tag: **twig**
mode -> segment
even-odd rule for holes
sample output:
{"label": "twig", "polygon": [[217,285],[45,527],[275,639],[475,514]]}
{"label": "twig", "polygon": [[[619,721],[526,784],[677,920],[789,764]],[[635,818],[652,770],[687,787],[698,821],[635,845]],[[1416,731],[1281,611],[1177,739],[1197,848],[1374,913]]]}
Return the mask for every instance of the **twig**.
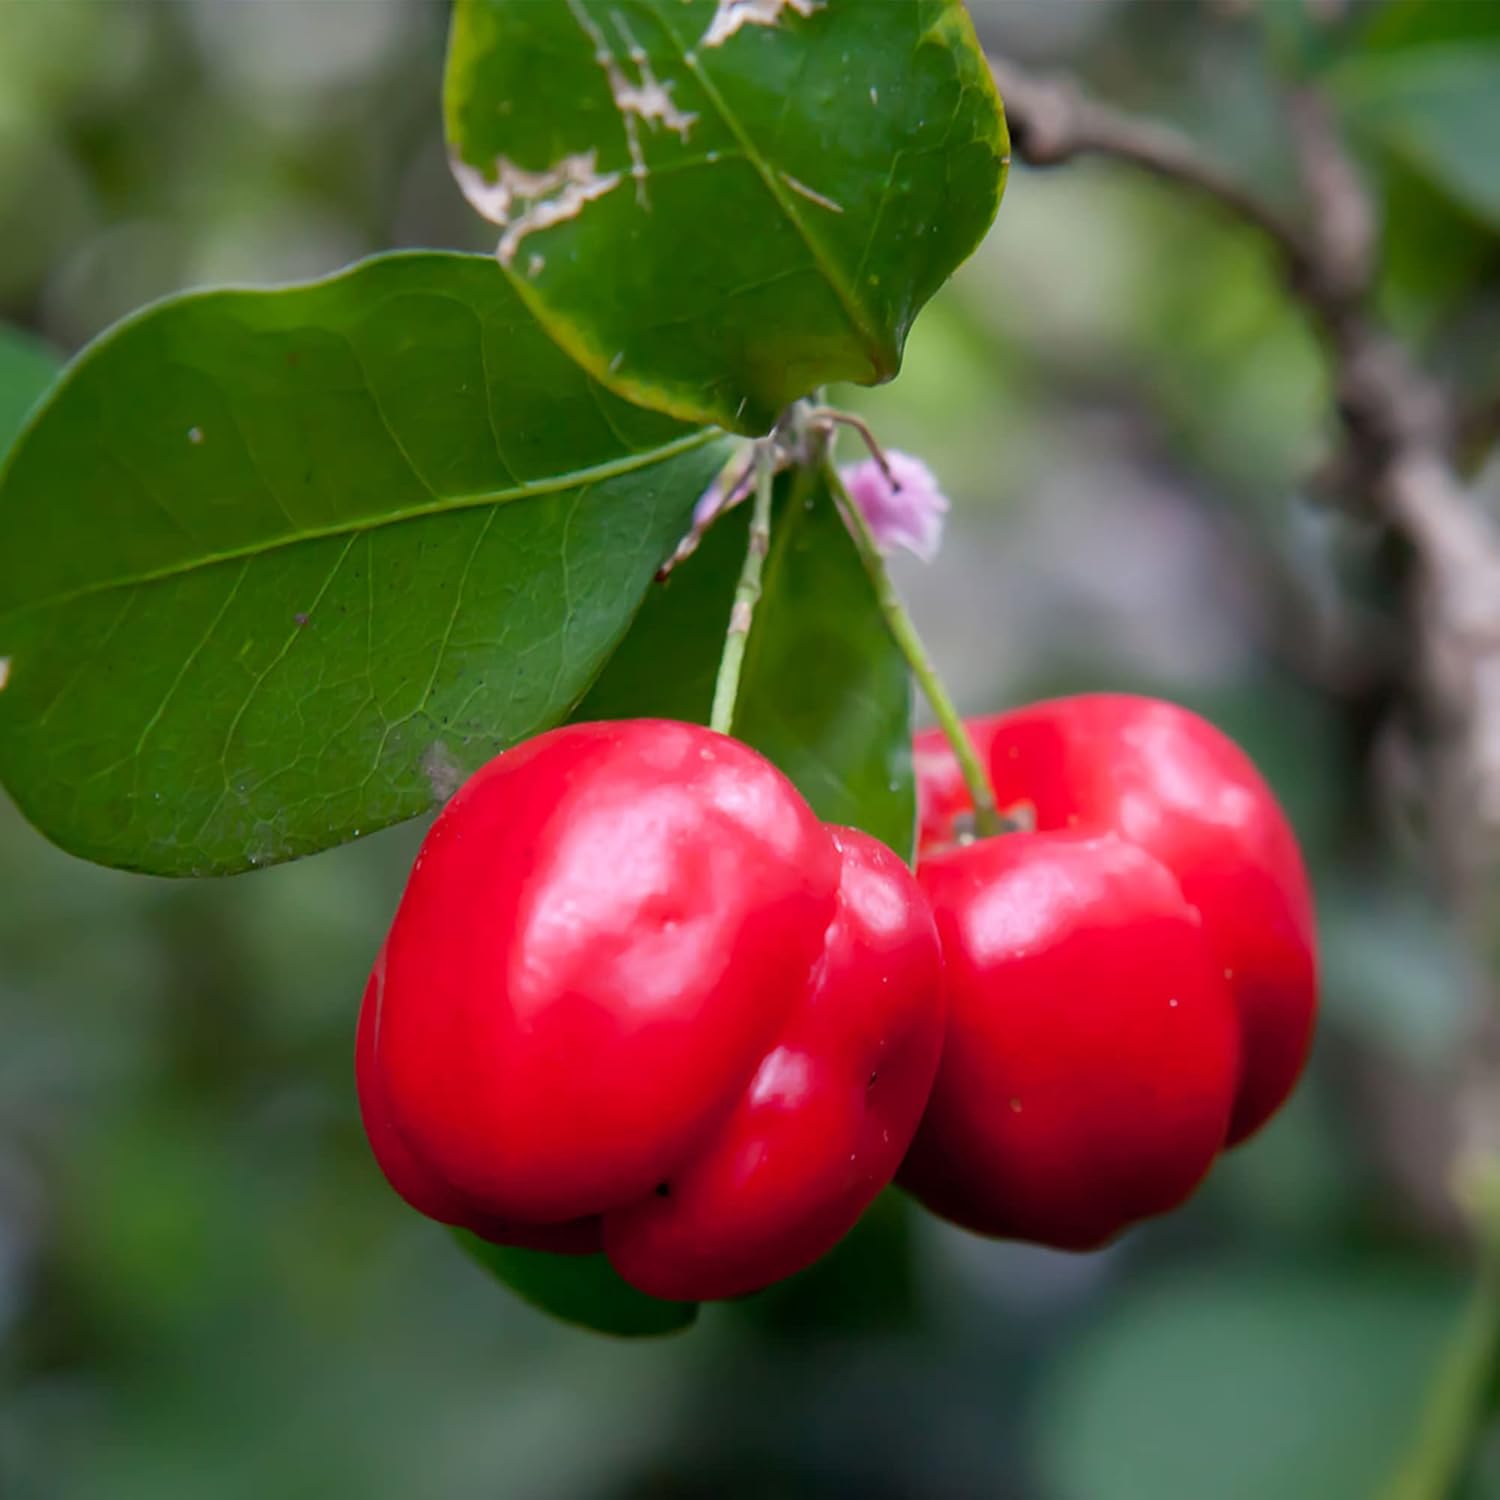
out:
{"label": "twig", "polygon": [[1074,80],[1064,77],[1038,78],[1002,59],[990,57],[990,67],[1005,106],[1014,152],[1030,167],[1058,166],[1084,154],[1117,159],[1192,190],[1241,220],[1256,226],[1281,251],[1294,281],[1313,283],[1315,267],[1301,237],[1290,222],[1240,183],[1231,172],[1200,151],[1188,137],[1170,127],[1086,98]]}
{"label": "twig", "polygon": [[1431,414],[1435,389],[1365,315],[1372,255],[1373,219],[1368,197],[1319,97],[1305,90],[1292,96],[1289,110],[1305,191],[1309,228],[1305,231],[1251,190],[1180,131],[1085,98],[1071,79],[1038,79],[1007,62],[991,58],[991,68],[1005,103],[1015,153],[1030,166],[1052,166],[1089,154],[1118,160],[1184,187],[1263,235],[1282,259],[1292,292],[1329,339],[1340,374],[1340,396],[1348,402],[1343,414],[1351,442],[1389,450],[1405,439],[1406,411],[1414,404]]}
{"label": "twig", "polygon": [[770,445],[762,443],[754,448],[755,499],[749,526],[746,552],[733,601],[711,707],[710,727],[725,735],[731,733],[746,645],[753,621],[754,609],[760,598],[763,566],[769,552],[775,461]]}
{"label": "twig", "polygon": [[820,405],[810,408],[805,415],[807,421],[830,429],[835,426],[842,425],[856,432],[888,483],[899,492],[901,485],[892,469],[883,447],[866,421],[854,413],[839,409]]}

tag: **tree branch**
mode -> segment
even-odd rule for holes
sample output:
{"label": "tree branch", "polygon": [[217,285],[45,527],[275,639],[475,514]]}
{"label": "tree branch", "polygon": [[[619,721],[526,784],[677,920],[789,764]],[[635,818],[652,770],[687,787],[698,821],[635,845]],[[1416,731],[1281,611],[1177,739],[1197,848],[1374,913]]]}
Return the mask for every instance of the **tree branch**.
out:
{"label": "tree branch", "polygon": [[1098,156],[1122,161],[1196,193],[1236,218],[1257,228],[1281,253],[1293,283],[1316,285],[1316,267],[1307,246],[1291,223],[1242,184],[1226,168],[1200,151],[1188,136],[1164,124],[1139,117],[1085,97],[1074,80],[1064,77],[1038,78],[1002,59],[989,57],[990,68],[1004,103],[1013,149],[1020,160],[1033,167],[1059,166],[1080,156]]}
{"label": "tree branch", "polygon": [[1370,199],[1322,98],[1301,89],[1289,98],[1289,115],[1303,189],[1304,211],[1297,223],[1281,214],[1178,130],[1087,99],[1072,80],[1037,78],[1004,60],[990,59],[1019,159],[1032,166],[1051,166],[1089,155],[1115,159],[1185,188],[1261,234],[1283,261],[1290,291],[1319,330],[1330,350],[1343,442],[1318,477],[1318,489],[1341,496],[1406,539],[1414,561],[1410,603],[1417,644],[1412,686],[1442,763],[1439,852],[1455,891],[1477,898],[1473,883],[1500,838],[1500,533],[1461,483],[1450,457],[1456,423],[1448,397],[1380,325],[1369,306],[1376,229]]}
{"label": "tree branch", "polygon": [[1413,439],[1416,421],[1423,441],[1431,441],[1441,425],[1442,400],[1430,382],[1366,314],[1374,241],[1374,217],[1368,197],[1321,98],[1306,89],[1291,95],[1289,110],[1304,188],[1306,228],[1280,213],[1179,130],[1087,99],[1071,79],[1039,79],[1003,60],[991,58],[991,68],[1005,103],[1015,154],[1030,166],[1046,167],[1091,154],[1118,160],[1185,188],[1261,234],[1281,258],[1292,293],[1328,339],[1338,368],[1341,411],[1350,443],[1362,449],[1358,472],[1366,479]]}

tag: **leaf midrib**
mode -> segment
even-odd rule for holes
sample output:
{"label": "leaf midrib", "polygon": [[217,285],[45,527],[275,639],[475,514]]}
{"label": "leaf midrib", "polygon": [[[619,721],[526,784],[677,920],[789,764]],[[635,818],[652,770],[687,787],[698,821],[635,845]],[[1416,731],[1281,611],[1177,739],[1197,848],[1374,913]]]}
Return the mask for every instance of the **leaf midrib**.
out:
{"label": "leaf midrib", "polygon": [[802,241],[822,277],[835,296],[877,374],[888,373],[883,358],[885,347],[872,313],[845,284],[819,238],[808,227],[796,205],[777,178],[777,174],[729,106],[697,56],[687,47],[665,14],[657,13],[657,21],[677,52],[682,63],[697,80],[728,131],[733,135],[784,217]]}
{"label": "leaf midrib", "polygon": [[590,487],[611,479],[634,473],[703,447],[722,435],[719,428],[708,427],[644,452],[510,488],[440,499],[377,516],[312,528],[265,542],[251,543],[123,578],[107,579],[24,604],[0,614],[0,618],[13,619],[94,596],[153,584],[239,560],[263,557],[291,547],[338,537],[353,537],[433,515],[445,515]]}

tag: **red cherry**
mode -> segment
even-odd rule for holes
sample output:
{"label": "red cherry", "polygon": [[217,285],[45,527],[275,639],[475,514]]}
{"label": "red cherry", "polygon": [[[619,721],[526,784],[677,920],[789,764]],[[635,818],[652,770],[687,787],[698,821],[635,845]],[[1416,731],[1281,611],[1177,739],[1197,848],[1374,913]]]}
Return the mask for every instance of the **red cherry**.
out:
{"label": "red cherry", "polygon": [[[852,962],[835,959],[844,933],[860,923],[859,870],[889,891],[903,891],[894,870],[856,835],[831,836],[787,779],[749,747],[700,727],[661,721],[631,721],[557,729],[498,757],[469,780],[439,816],[420,852],[366,997],[358,1059],[361,1102],[373,1148],[392,1185],[421,1211],[500,1241],[571,1250],[603,1243],[628,1280],[663,1297],[735,1296],[799,1268],[831,1246],[893,1171],[904,1140],[884,1158],[856,1144],[856,1172],[813,1180],[770,1158],[760,1214],[742,1212],[740,1233],[715,1245],[692,1227],[689,1207],[725,1169],[703,1164],[719,1148],[733,1156],[741,1103],[783,1047],[813,1049],[820,1076],[802,1104],[752,1109],[745,1130],[780,1152],[817,1158],[830,1127],[829,1097],[860,1052],[864,1008],[884,998],[827,982]],[[900,995],[865,1052],[889,1048],[898,1081],[926,1043],[935,1064],[941,1001],[936,940],[913,878],[902,869],[908,924],[879,977]],[[886,1108],[909,1137],[919,1106],[894,1086],[890,1105],[845,1092],[839,1126],[858,1140],[862,1121]],[[809,998],[824,984],[837,1004]]]}
{"label": "red cherry", "polygon": [[[1001,809],[1022,805],[1038,830],[1112,831],[1156,856],[1175,875],[1187,900],[1198,910],[1222,974],[1233,994],[1242,1026],[1242,1069],[1228,1141],[1234,1145],[1258,1129],[1284,1102],[1301,1072],[1310,1047],[1317,1006],[1316,934],[1311,892],[1295,838],[1272,793],[1242,750],[1201,717],[1168,702],[1124,695],[1096,694],[1043,702],[972,722],[970,728],[991,775]],[[916,738],[923,851],[952,842],[958,818],[971,807],[956,763],[942,737],[930,730]]]}
{"label": "red cherry", "polygon": [[930,1091],[942,1046],[941,957],[929,905],[909,870],[891,850],[859,831],[831,829],[843,860],[838,912],[829,931],[821,970],[723,1125],[666,1185],[667,1191],[605,1216],[605,1245],[615,1265],[634,1285],[663,1297],[694,1298],[725,1294],[709,1288],[753,1289],[808,1265],[838,1242],[891,1177],[910,1143]]}
{"label": "red cherry", "polygon": [[935,1212],[981,1233],[1078,1250],[1098,1247],[1134,1221],[1173,1210],[1195,1189],[1224,1145],[1238,1069],[1238,1030],[1232,1001],[1205,943],[1201,922],[1168,870],[1149,854],[1114,835],[1016,834],[934,852],[919,866],[919,880],[931,900],[947,966],[948,1022],[939,1077],[899,1181]]}

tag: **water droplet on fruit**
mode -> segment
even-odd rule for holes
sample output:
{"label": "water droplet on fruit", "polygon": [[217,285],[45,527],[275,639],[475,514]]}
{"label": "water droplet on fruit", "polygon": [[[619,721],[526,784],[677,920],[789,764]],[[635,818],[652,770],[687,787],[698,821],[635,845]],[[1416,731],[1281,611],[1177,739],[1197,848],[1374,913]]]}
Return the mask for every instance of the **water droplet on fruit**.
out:
{"label": "water droplet on fruit", "polygon": [[1013,1097],[1009,1102],[1010,1109],[1015,1113],[1019,1114],[1022,1110],[1022,1103],[1020,1099]]}

